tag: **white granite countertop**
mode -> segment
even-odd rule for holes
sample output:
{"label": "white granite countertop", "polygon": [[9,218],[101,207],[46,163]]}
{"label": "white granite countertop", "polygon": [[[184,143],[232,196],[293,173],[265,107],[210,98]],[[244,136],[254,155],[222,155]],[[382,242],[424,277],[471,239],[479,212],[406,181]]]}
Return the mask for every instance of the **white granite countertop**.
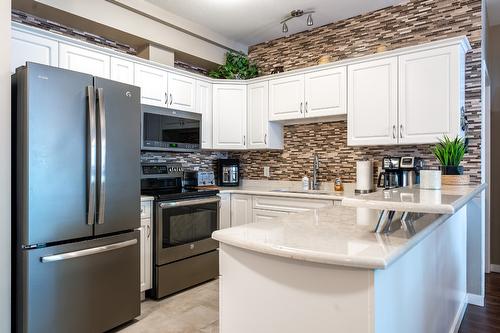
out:
{"label": "white granite countertop", "polygon": [[453,214],[463,206],[470,200],[486,188],[486,184],[479,185],[459,186],[445,186],[440,190],[429,190],[421,189],[418,185],[412,188],[407,187],[375,192],[370,194],[347,197],[343,199],[342,205],[353,207],[363,207],[375,209],[380,209],[400,211],[428,213],[447,214]]}
{"label": "white granite countertop", "polygon": [[402,228],[389,235],[372,233],[377,222],[378,211],[364,208],[356,208],[336,206],[291,215],[266,222],[254,223],[217,231],[213,233],[212,237],[220,242],[237,247],[261,253],[300,260],[313,262],[371,269],[384,269],[410,249],[434,230],[447,219],[448,215],[426,214],[413,223],[417,234],[410,237]]}
{"label": "white granite countertop", "polygon": [[279,181],[257,180],[244,180],[240,186],[236,187],[219,187],[220,193],[231,193],[255,195],[260,195],[286,197],[313,199],[334,200],[342,200],[345,198],[355,196],[354,192],[355,184],[349,183],[344,183],[344,192],[335,192],[333,189],[333,183],[321,183],[320,190],[315,191],[313,190],[304,191],[301,186],[301,182],[295,181]]}

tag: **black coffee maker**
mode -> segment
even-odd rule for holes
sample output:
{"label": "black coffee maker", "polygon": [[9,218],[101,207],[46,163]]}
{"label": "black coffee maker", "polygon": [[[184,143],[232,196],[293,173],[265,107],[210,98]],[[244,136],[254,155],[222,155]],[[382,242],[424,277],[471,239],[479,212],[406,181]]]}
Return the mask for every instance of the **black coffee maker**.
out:
{"label": "black coffee maker", "polygon": [[400,157],[387,156],[383,158],[382,165],[383,171],[379,175],[377,183],[377,187],[382,187],[386,189],[396,188],[399,187],[402,179],[402,171],[400,167],[401,161]]}

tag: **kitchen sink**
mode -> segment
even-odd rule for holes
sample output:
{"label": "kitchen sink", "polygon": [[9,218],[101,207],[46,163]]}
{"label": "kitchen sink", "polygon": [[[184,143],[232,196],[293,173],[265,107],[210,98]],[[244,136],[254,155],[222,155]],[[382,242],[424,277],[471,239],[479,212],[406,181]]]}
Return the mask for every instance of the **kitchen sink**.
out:
{"label": "kitchen sink", "polygon": [[329,191],[323,190],[299,190],[281,189],[274,189],[276,190],[271,190],[271,192],[291,193],[313,194],[328,195],[333,195],[334,193]]}

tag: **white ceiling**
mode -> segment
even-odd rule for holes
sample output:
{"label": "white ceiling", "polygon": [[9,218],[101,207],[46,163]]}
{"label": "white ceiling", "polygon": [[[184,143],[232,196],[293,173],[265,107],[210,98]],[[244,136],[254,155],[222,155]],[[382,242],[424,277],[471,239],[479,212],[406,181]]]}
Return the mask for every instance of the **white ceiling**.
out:
{"label": "white ceiling", "polygon": [[[182,0],[145,0],[167,11],[203,26],[235,42],[248,46],[284,36],[281,30],[280,20],[294,9],[313,9],[317,12],[313,14],[314,24],[312,28],[396,4],[405,2],[409,0]],[[289,28],[288,35],[309,29],[306,25],[306,16],[292,20],[287,23]],[[496,2],[500,0],[491,0]]]}
{"label": "white ceiling", "polygon": [[487,0],[487,4],[486,6],[489,24],[490,26],[499,25],[500,23],[500,0]]}

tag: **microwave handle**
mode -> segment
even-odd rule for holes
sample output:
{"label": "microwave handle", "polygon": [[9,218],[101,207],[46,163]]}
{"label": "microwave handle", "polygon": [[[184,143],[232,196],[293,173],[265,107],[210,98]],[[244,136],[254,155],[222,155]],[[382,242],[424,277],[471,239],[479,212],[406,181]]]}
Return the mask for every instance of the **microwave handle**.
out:
{"label": "microwave handle", "polygon": [[220,199],[217,195],[213,198],[209,198],[190,200],[173,201],[169,202],[163,202],[159,203],[159,207],[163,209],[168,208],[172,208],[186,206],[190,206],[202,204],[212,203],[216,203],[220,201]]}

